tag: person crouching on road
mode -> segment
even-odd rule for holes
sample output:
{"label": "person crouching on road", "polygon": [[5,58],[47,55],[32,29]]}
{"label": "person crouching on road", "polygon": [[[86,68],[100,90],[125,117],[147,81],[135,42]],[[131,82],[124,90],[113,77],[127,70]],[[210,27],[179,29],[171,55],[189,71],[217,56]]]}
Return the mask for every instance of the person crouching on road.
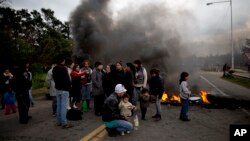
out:
{"label": "person crouching on road", "polygon": [[179,85],[180,94],[182,106],[180,114],[180,120],[185,121],[190,121],[190,120],[187,115],[189,104],[189,99],[191,92],[188,88],[188,84],[187,82],[189,74],[186,72],[182,72],[180,76]]}
{"label": "person crouching on road", "polygon": [[121,116],[118,104],[119,104],[119,100],[125,93],[127,91],[122,84],[117,84],[115,87],[115,92],[110,95],[105,101],[103,107],[102,120],[103,120],[106,127],[107,133],[108,131],[109,136],[115,136],[116,131],[120,132],[121,135],[124,135],[125,132],[128,133],[133,129],[133,125],[130,122],[126,121],[130,118],[127,116]]}
{"label": "person crouching on road", "polygon": [[122,97],[122,99],[119,104],[119,107],[121,116],[125,116],[130,117],[132,116],[132,110],[135,110],[135,106],[130,103],[129,100],[129,96],[128,94],[124,94]]}

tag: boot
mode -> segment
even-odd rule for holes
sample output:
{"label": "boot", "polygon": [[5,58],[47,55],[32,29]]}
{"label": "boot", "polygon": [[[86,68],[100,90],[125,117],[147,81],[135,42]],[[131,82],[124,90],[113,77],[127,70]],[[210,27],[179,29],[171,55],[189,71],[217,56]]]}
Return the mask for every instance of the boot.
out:
{"label": "boot", "polygon": [[113,137],[117,136],[117,130],[114,128],[110,128],[106,127],[106,131],[108,132],[109,137]]}
{"label": "boot", "polygon": [[153,117],[152,115],[152,118],[157,118],[158,115],[156,113]]}
{"label": "boot", "polygon": [[91,109],[90,106],[90,100],[86,100],[87,102],[87,108],[90,109]]}
{"label": "boot", "polygon": [[161,115],[157,115],[157,118],[156,116],[155,121],[157,121],[161,120]]}

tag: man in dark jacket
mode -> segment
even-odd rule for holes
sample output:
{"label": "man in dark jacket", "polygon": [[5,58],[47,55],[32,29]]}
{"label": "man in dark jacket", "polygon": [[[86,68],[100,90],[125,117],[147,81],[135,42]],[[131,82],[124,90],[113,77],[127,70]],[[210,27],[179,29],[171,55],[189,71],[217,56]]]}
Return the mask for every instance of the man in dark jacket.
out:
{"label": "man in dark jacket", "polygon": [[67,103],[69,95],[69,92],[71,88],[71,84],[67,68],[64,66],[65,62],[65,59],[61,56],[57,58],[57,65],[53,68],[52,72],[53,74],[53,78],[55,83],[57,102],[57,124],[58,126],[62,126],[62,128],[69,128],[73,127],[72,125],[68,125],[66,117],[67,111]]}
{"label": "man in dark jacket", "polygon": [[156,97],[156,104],[155,102],[156,108],[156,114],[153,116],[151,116],[157,120],[155,121],[161,120],[161,106],[160,102],[162,95],[164,91],[164,82],[162,78],[161,78],[159,74],[161,72],[157,69],[151,69],[150,73],[151,77],[149,81],[149,91],[150,95],[152,95]]}
{"label": "man in dark jacket", "polygon": [[22,124],[27,124],[29,119],[32,117],[30,116],[28,116],[29,109],[30,107],[30,103],[29,92],[30,86],[29,77],[25,69],[25,68],[24,64],[22,68],[17,68],[15,72],[14,83],[14,90],[16,93],[17,102],[18,106],[19,118],[19,122]]}
{"label": "man in dark jacket", "polygon": [[120,115],[120,111],[118,107],[119,102],[119,98],[121,98],[127,90],[126,90],[122,84],[117,84],[115,88],[115,92],[112,94],[105,100],[103,108],[102,119],[103,120],[107,130],[109,132],[110,129],[115,129],[122,134],[125,132],[129,133],[132,129],[133,127],[131,123],[125,120],[128,120],[128,117],[124,117]]}

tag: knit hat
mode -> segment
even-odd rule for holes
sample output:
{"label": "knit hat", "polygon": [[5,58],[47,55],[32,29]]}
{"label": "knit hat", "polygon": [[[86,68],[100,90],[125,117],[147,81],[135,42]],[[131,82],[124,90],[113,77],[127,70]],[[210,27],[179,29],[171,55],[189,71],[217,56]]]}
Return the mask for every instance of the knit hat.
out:
{"label": "knit hat", "polygon": [[117,84],[115,88],[115,93],[123,93],[127,91],[122,84]]}

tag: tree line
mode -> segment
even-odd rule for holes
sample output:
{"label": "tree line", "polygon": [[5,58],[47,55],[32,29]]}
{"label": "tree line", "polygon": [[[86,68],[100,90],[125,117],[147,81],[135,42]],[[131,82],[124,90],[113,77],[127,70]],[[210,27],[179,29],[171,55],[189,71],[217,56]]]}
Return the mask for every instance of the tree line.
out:
{"label": "tree line", "polygon": [[2,2],[0,2],[0,62],[1,68],[17,65],[25,61],[27,62],[45,64],[51,64],[55,56],[59,54],[63,54],[67,57],[71,57],[73,46],[73,41],[70,34],[69,22],[63,22],[58,19],[54,16],[54,10],[42,8],[41,11],[34,10],[29,12],[27,9],[16,10],[2,5]]}

